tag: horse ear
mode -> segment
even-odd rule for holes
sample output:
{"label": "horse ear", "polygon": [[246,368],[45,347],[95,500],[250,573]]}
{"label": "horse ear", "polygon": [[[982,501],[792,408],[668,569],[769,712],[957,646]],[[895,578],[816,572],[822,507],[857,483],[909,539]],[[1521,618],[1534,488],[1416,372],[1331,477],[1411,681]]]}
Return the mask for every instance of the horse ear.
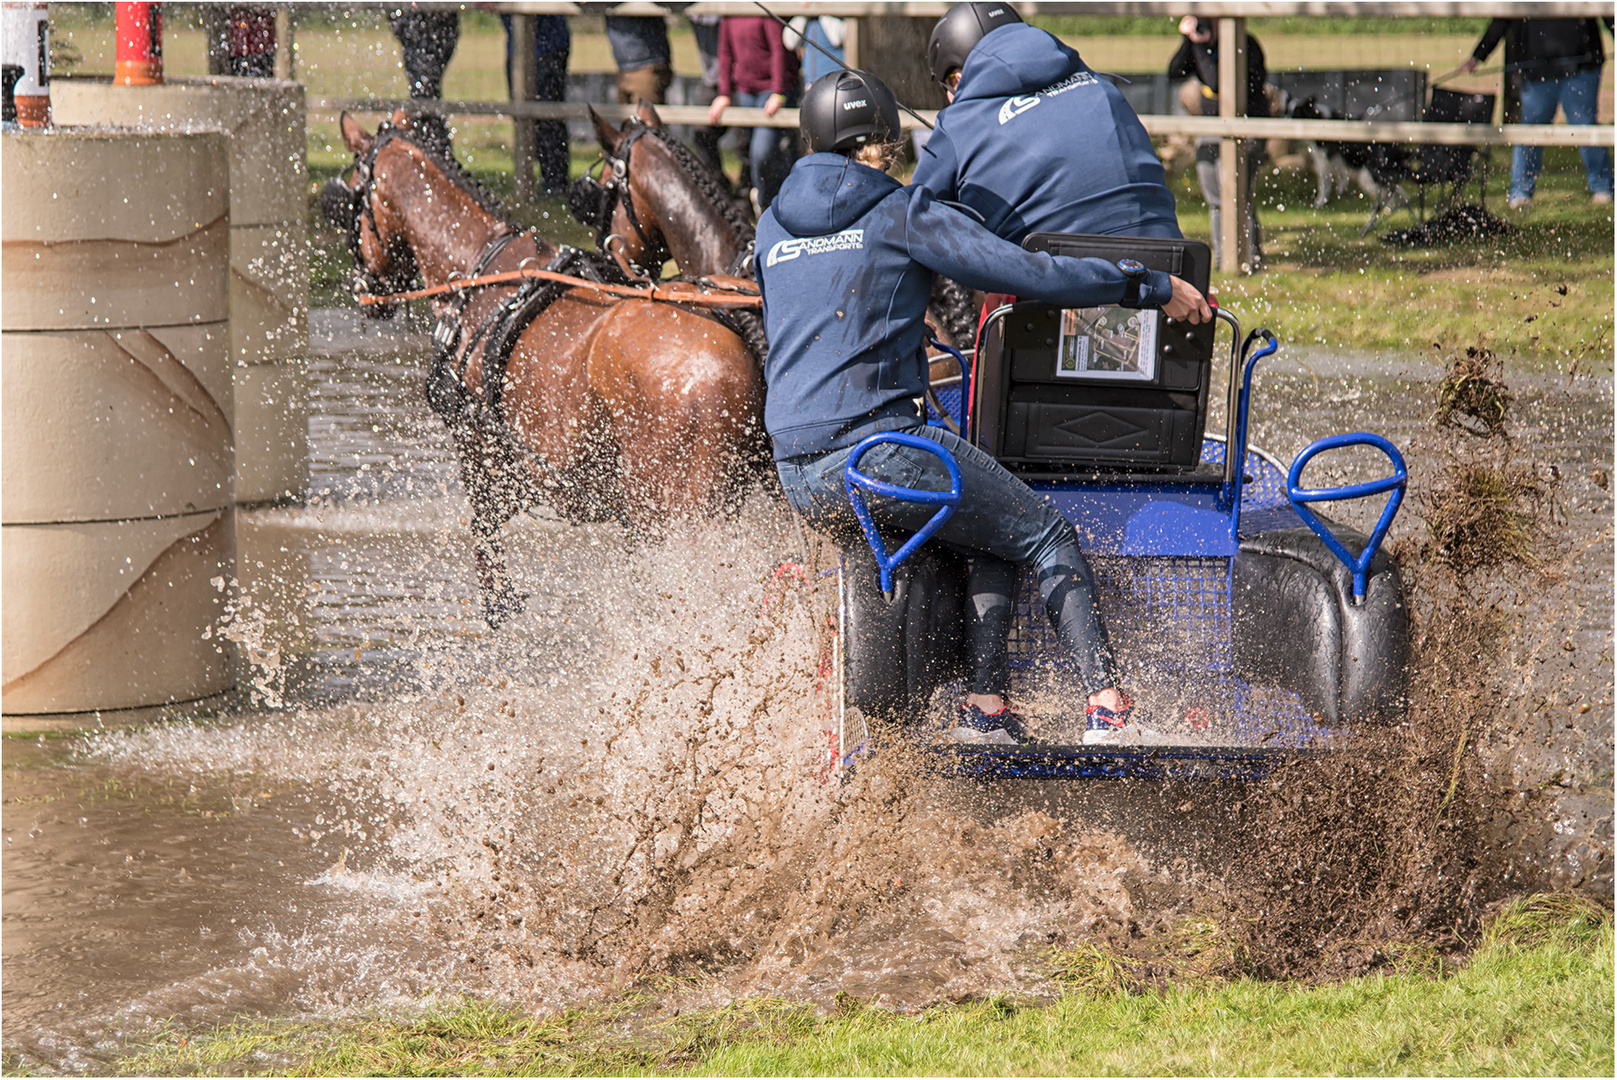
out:
{"label": "horse ear", "polygon": [[351,152],[357,155],[362,155],[367,153],[373,140],[371,136],[365,132],[358,122],[348,112],[344,111],[340,114],[339,125],[344,143]]}
{"label": "horse ear", "polygon": [[644,99],[640,99],[637,108],[637,116],[642,123],[650,127],[660,128],[665,126],[652,103]]}
{"label": "horse ear", "polygon": [[597,133],[598,138],[603,149],[609,154],[616,154],[618,145],[621,140],[621,131],[589,107],[589,114]]}
{"label": "horse ear", "polygon": [[412,127],[411,118],[405,109],[401,107],[394,112],[389,122],[391,126],[405,130],[410,130]]}

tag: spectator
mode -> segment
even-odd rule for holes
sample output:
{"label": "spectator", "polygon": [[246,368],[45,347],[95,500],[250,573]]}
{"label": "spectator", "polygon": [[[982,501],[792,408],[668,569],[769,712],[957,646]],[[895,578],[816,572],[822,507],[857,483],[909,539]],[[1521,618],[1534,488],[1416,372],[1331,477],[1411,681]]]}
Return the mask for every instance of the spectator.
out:
{"label": "spectator", "polygon": [[[391,30],[401,46],[403,63],[410,84],[409,91],[411,99],[441,99],[443,75],[458,43],[459,31],[459,12],[424,8],[412,5],[390,9],[388,17]],[[448,126],[441,114],[421,113],[413,117],[414,125],[424,141],[445,152],[449,152],[450,142]]]}
{"label": "spectator", "polygon": [[[702,69],[700,81],[689,105],[710,105],[718,95],[718,73],[719,43],[721,15],[689,15]],[[692,145],[697,156],[719,176],[724,176],[719,146],[726,129],[718,125],[692,128]]]}
{"label": "spectator", "polygon": [[[1505,40],[1505,72],[1521,77],[1521,124],[1549,124],[1553,119],[1558,105],[1564,110],[1568,125],[1596,125],[1599,90],[1605,55],[1596,19],[1494,19],[1461,70],[1469,75]],[[1515,146],[1506,205],[1518,211],[1531,205],[1542,160],[1541,146]],[[1610,204],[1613,196],[1613,155],[1607,147],[1580,147],[1588,188],[1595,204]],[[1605,15],[1604,21],[1609,34],[1614,18]]]}
{"label": "spectator", "polygon": [[274,7],[247,5],[231,5],[228,11],[228,72],[231,76],[273,78],[276,53],[276,13]]}
{"label": "spectator", "polygon": [[[710,121],[716,125],[731,103],[746,107],[762,107],[767,116],[773,116],[783,107],[796,104],[799,84],[798,57],[785,47],[779,23],[766,16],[725,16],[721,22],[718,71],[719,93],[710,106]],[[753,128],[748,146],[754,186],[752,194],[754,208],[760,213],[769,206],[792,164],[795,135],[789,128]]]}
{"label": "spectator", "polygon": [[[534,60],[536,80],[534,101],[565,102],[570,50],[570,31],[566,17],[558,15],[534,16]],[[534,120],[536,154],[543,180],[544,195],[553,197],[565,194],[569,183],[570,157],[566,122],[561,120]],[[511,16],[502,14],[500,18],[507,34],[506,79],[508,87],[512,87],[512,57]]]}
{"label": "spectator", "polygon": [[[1183,39],[1179,50],[1170,62],[1168,74],[1173,79],[1197,78],[1200,84],[1198,89],[1201,114],[1218,116],[1218,29],[1216,21],[1187,15],[1180,22],[1179,29]],[[1219,266],[1222,255],[1222,226],[1220,171],[1220,139],[1209,137],[1198,140],[1196,146],[1197,171],[1203,196],[1210,209],[1213,261]],[[1250,226],[1241,262],[1251,272],[1256,272],[1262,264],[1261,229],[1252,192],[1264,151],[1261,140],[1247,140],[1247,201],[1251,209]],[[1265,88],[1267,71],[1263,52],[1257,40],[1249,34],[1246,39],[1248,75],[1247,116],[1266,117],[1271,114]]]}
{"label": "spectator", "polygon": [[672,81],[671,53],[664,18],[656,16],[606,16],[605,21],[608,38],[617,68],[617,94],[619,103],[632,105],[643,99],[656,104],[664,103],[667,90]]}
{"label": "spectator", "polygon": [[843,18],[823,16],[813,18],[798,16],[793,18],[783,36],[786,47],[797,52],[800,58],[802,85],[810,85],[822,76],[843,69],[846,22]]}

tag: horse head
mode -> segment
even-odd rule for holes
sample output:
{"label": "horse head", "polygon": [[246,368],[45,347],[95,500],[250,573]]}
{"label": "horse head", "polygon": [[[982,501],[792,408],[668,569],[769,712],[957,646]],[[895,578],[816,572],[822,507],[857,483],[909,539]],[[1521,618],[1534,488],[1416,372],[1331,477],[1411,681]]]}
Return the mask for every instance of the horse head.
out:
{"label": "horse head", "polygon": [[[330,224],[344,232],[356,267],[355,290],[377,296],[409,291],[419,277],[432,286],[468,269],[491,238],[515,230],[483,190],[437,145],[430,132],[421,133],[408,115],[400,109],[371,135],[345,111],[339,125],[344,143],[355,156],[349,175],[329,181],[321,193],[322,210]],[[365,305],[367,315],[387,315],[392,304]]]}
{"label": "horse head", "polygon": [[[335,177],[320,191],[321,209],[328,222],[345,234],[348,250],[355,263],[354,292],[381,296],[411,289],[417,277],[417,265],[396,207],[378,192],[376,169],[381,152],[409,128],[409,120],[401,110],[380,125],[375,135],[366,132],[352,116],[343,111],[339,124],[344,143],[355,156],[349,178]],[[391,314],[394,304],[362,305],[368,317],[385,317]]]}
{"label": "horse head", "polygon": [[733,198],[726,184],[671,135],[650,103],[641,100],[636,115],[618,128],[591,109],[591,116],[604,154],[599,180],[587,174],[573,185],[569,203],[576,218],[597,230],[597,244],[631,266],[656,269],[672,257],[682,273],[696,276],[737,272],[753,237],[752,223]]}

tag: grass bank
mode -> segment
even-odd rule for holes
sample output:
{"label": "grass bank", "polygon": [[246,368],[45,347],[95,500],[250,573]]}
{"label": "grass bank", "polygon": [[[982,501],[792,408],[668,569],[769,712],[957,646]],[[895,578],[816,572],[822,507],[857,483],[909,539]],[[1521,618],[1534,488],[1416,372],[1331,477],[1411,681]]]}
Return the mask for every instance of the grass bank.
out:
{"label": "grass bank", "polygon": [[1584,900],[1543,895],[1515,903],[1493,920],[1469,958],[1452,962],[1423,947],[1390,950],[1389,974],[1315,986],[1261,982],[1205,970],[1160,987],[1136,979],[1127,959],[1085,946],[1048,957],[1059,996],[1038,1003],[999,999],[902,1014],[846,999],[828,1014],[802,1004],[756,998],[722,1009],[676,1013],[665,987],[648,986],[611,1003],[540,1018],[481,1001],[437,1004],[412,1017],[242,1023],[202,1034],[170,1029],[122,1063],[126,1073],[169,1075],[476,1075],[1127,1074],[1271,1074],[1612,1075],[1613,939],[1611,913]]}

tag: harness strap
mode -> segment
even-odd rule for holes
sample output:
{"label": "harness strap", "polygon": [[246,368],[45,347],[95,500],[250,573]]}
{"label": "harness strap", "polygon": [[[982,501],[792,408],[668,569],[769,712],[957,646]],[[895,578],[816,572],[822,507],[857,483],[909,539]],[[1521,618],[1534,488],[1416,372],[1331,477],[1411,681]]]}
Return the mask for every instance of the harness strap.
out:
{"label": "harness strap", "polygon": [[637,287],[598,282],[567,274],[529,267],[516,270],[456,280],[425,288],[390,294],[356,294],[356,299],[363,305],[383,304],[422,298],[491,285],[508,284],[526,279],[551,281],[621,297],[699,306],[749,308],[762,306],[761,296],[754,292],[745,292],[735,286],[706,279],[699,286],[682,288],[666,283]]}

